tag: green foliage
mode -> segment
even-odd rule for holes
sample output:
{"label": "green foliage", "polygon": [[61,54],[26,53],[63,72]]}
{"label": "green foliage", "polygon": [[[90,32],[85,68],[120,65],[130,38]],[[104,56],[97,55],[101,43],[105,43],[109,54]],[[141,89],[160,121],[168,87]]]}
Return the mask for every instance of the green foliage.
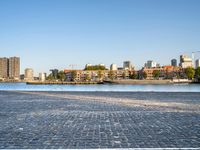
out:
{"label": "green foliage", "polygon": [[46,80],[50,80],[50,81],[54,79],[53,75],[52,74],[51,72],[46,78]]}
{"label": "green foliage", "polygon": [[185,69],[185,73],[188,79],[193,79],[195,74],[195,72],[194,68],[190,67],[189,67]]}
{"label": "green foliage", "polygon": [[58,77],[57,78],[62,81],[64,81],[66,78],[64,71],[59,71],[58,73]]}
{"label": "green foliage", "polygon": [[180,79],[181,78],[180,73],[176,73],[175,77],[178,79]]}
{"label": "green foliage", "polygon": [[144,71],[142,75],[145,80],[147,77],[147,73],[145,72]]}
{"label": "green foliage", "polygon": [[108,70],[104,67],[106,66],[97,65],[93,65],[95,66],[89,66],[84,69],[85,70]]}
{"label": "green foliage", "polygon": [[198,67],[197,69],[196,67],[195,74],[196,79],[200,80],[200,67]]}
{"label": "green foliage", "polygon": [[158,70],[154,70],[153,72],[153,76],[155,79],[159,79],[158,78],[160,75],[160,71]]}
{"label": "green foliage", "polygon": [[98,78],[100,81],[103,77],[103,73],[100,69],[98,72]]}
{"label": "green foliage", "polygon": [[64,81],[66,78],[64,71],[59,71],[57,75],[58,76],[53,76],[53,75],[51,72],[46,79],[47,80],[51,81],[55,80],[59,79],[57,80]]}
{"label": "green foliage", "polygon": [[136,79],[137,78],[137,74],[135,72],[131,72],[133,73],[129,74],[129,78],[132,79]]}
{"label": "green foliage", "polygon": [[86,81],[90,81],[91,79],[90,75],[88,74],[86,74],[85,79]]}
{"label": "green foliage", "polygon": [[109,79],[113,80],[114,78],[114,72],[111,70],[110,69],[108,76]]}

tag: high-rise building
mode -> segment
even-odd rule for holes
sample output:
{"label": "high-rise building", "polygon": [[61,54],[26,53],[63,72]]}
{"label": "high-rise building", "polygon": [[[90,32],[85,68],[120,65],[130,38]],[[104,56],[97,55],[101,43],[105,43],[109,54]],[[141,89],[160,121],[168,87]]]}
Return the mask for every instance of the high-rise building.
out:
{"label": "high-rise building", "polygon": [[160,65],[156,65],[158,64],[152,60],[148,60],[146,64],[145,62],[145,67],[148,68],[153,68],[158,66]]}
{"label": "high-rise building", "polygon": [[196,68],[200,67],[200,59],[197,59],[195,62],[195,66]]}
{"label": "high-rise building", "polygon": [[18,57],[10,57],[9,60],[9,78],[12,79],[19,80],[20,76],[20,58]]}
{"label": "high-rise building", "polygon": [[116,69],[117,71],[117,65],[115,64],[111,64],[110,69],[111,70],[115,71]]}
{"label": "high-rise building", "polygon": [[177,67],[177,60],[176,59],[172,59],[171,62],[171,66]]}
{"label": "high-rise building", "polygon": [[186,55],[181,55],[180,58],[180,67],[185,68],[189,67],[193,67],[192,60],[191,58]]}
{"label": "high-rise building", "polygon": [[29,81],[33,81],[34,79],[34,74],[33,69],[29,68],[26,68],[25,71],[25,75],[24,80]]}
{"label": "high-rise building", "polygon": [[124,61],[123,64],[123,69],[126,70],[132,70],[133,69],[133,65],[132,65],[131,61]]}
{"label": "high-rise building", "polygon": [[44,81],[46,80],[46,73],[39,73],[39,80],[43,82]]}
{"label": "high-rise building", "polygon": [[0,78],[6,79],[7,77],[8,79],[8,68],[9,70],[8,65],[8,58],[2,57],[4,58],[0,58]]}

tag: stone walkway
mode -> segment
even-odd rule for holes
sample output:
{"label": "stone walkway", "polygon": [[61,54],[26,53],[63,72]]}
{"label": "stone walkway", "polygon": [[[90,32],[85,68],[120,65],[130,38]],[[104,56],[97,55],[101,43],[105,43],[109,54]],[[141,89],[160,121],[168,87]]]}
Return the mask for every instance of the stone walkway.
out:
{"label": "stone walkway", "polygon": [[10,92],[0,91],[0,148],[35,148],[75,148],[137,148],[195,148],[200,147],[200,93],[170,93],[132,92],[55,92]]}

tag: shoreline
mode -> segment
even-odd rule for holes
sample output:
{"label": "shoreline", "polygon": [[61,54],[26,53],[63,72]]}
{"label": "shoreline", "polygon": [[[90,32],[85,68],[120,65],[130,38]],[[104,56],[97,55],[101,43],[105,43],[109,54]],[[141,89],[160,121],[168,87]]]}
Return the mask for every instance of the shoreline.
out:
{"label": "shoreline", "polygon": [[59,82],[51,81],[47,81],[43,82],[39,81],[25,82],[26,84],[41,85],[55,84],[62,85],[62,84],[65,85],[70,85],[85,84],[83,85],[92,84],[117,84],[134,85],[158,85],[175,84],[192,84],[196,82],[188,81],[186,81],[182,82],[184,81],[175,82],[171,80],[108,80],[110,81],[96,82],[65,82],[57,81]]}
{"label": "shoreline", "polygon": [[84,81],[86,82],[80,81],[75,82],[71,81],[1,81],[0,83],[24,83],[32,85],[50,85],[54,84],[59,85],[81,85],[98,84],[110,84],[114,85],[116,84],[133,85],[161,85],[178,84],[200,84],[200,82],[195,82],[191,80],[158,80],[132,80],[128,79],[126,80],[113,80],[95,81]]}
{"label": "shoreline", "polygon": [[51,84],[65,85],[69,85],[84,84],[104,84],[101,82],[65,82],[57,81],[59,82],[49,81],[42,82],[40,81],[33,81],[31,82],[24,82],[27,84],[31,84],[36,85],[45,84],[43,85],[48,84],[46,85]]}
{"label": "shoreline", "polygon": [[159,85],[174,84],[190,84],[195,83],[189,80],[187,81],[177,81],[179,82],[175,81],[177,82],[170,80],[114,80],[112,81],[107,81],[108,83],[115,84],[128,84],[132,85],[130,84],[135,85],[133,84],[138,85]]}

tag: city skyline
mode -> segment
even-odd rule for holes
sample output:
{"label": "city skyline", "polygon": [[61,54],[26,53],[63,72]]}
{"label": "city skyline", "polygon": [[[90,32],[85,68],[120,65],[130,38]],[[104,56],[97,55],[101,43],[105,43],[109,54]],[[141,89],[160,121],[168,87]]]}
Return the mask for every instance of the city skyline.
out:
{"label": "city skyline", "polygon": [[0,26],[0,56],[6,57],[13,56],[19,56],[21,59],[21,74],[25,68],[33,68],[35,73],[44,72],[49,72],[49,69],[56,68],[61,69],[70,68],[69,64],[76,64],[75,68],[83,68],[86,63],[96,64],[103,63],[108,67],[112,62],[122,67],[122,62],[129,59],[137,69],[141,68],[147,60],[153,60],[163,65],[172,63],[170,61],[174,58],[178,60],[180,54],[187,54],[191,57],[191,52],[199,50],[200,46],[200,34],[200,11],[198,7],[200,3],[198,0],[173,0],[165,1],[155,0],[151,1],[145,0],[138,1],[130,0],[122,1],[116,0],[104,1],[80,0],[70,1],[58,0],[60,1],[46,0],[42,1],[36,0],[27,2],[23,0],[13,1],[2,0],[0,3],[0,17],[1,21]]}

